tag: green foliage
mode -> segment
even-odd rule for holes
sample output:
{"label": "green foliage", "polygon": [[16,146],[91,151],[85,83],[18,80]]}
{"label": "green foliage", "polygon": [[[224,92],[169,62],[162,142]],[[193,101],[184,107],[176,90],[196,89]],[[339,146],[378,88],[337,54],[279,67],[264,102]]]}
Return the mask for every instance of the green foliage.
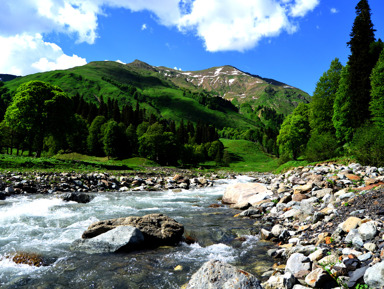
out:
{"label": "green foliage", "polygon": [[299,106],[294,110],[292,114],[287,117],[284,121],[279,132],[277,139],[277,144],[279,147],[280,157],[285,160],[291,159],[296,160],[299,155],[303,152],[308,141],[310,129],[309,124],[309,106],[305,104],[299,104]]}
{"label": "green foliage", "polygon": [[70,124],[73,116],[72,109],[72,102],[60,88],[40,81],[30,81],[20,86],[17,90],[12,103],[7,109],[5,116],[5,123],[15,134],[24,135],[24,139],[28,139],[29,144],[35,144],[36,154],[39,158],[43,149],[44,138],[49,136],[60,142],[64,141],[66,135],[70,129]]}
{"label": "green foliage", "polygon": [[338,146],[336,137],[330,132],[319,133],[313,132],[307,144],[305,152],[305,157],[309,162],[320,161],[330,159],[336,157],[338,154]]}
{"label": "green foliage", "polygon": [[384,131],[383,129],[368,123],[366,125],[358,129],[354,136],[351,149],[354,156],[356,157],[357,161],[364,165],[384,166]]}
{"label": "green foliage", "polygon": [[103,156],[104,154],[102,139],[103,136],[102,127],[106,121],[105,117],[103,116],[97,116],[92,122],[89,128],[89,133],[87,139],[87,145],[89,153],[96,156]]}
{"label": "green foliage", "polygon": [[373,121],[375,125],[383,129],[384,129],[384,82],[383,84],[384,76],[384,48],[380,55],[380,57],[375,67],[372,71],[371,78],[371,87],[372,85],[371,96],[372,98],[370,104],[370,109],[372,117],[372,121]]}
{"label": "green foliage", "polygon": [[122,157],[125,147],[124,149],[124,145],[126,142],[124,129],[120,127],[116,121],[112,120],[111,120],[104,124],[102,141],[103,143],[103,147],[105,155],[109,157]]}
{"label": "green foliage", "polygon": [[329,70],[322,75],[317,84],[312,100],[310,104],[310,125],[312,133],[318,134],[320,133],[329,132],[334,133],[335,131],[332,120],[333,114],[333,106],[336,95],[339,85],[341,74],[342,68],[342,64],[340,63],[338,57],[331,62]]}
{"label": "green foliage", "polygon": [[351,140],[353,136],[353,124],[352,117],[351,113],[353,104],[350,97],[349,76],[349,66],[347,65],[342,69],[340,81],[333,107],[334,111],[333,116],[333,123],[336,130],[336,135],[339,141],[343,143],[347,142]]}

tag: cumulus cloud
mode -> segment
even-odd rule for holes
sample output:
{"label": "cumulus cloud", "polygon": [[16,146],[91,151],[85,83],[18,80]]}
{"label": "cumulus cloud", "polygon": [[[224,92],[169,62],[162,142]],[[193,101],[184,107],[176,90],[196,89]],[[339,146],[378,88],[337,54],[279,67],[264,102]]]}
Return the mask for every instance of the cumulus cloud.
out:
{"label": "cumulus cloud", "polygon": [[144,23],[141,28],[142,31],[147,29],[147,25]]}
{"label": "cumulus cloud", "polygon": [[[320,0],[168,0],[35,0],[13,0],[11,1],[0,1],[0,47],[9,54],[18,55],[18,59],[28,60],[26,66],[16,59],[12,61],[26,68],[18,68],[24,74],[33,68],[38,69],[60,67],[67,63],[74,65],[82,63],[86,60],[76,55],[68,56],[56,44],[45,42],[42,35],[53,33],[62,33],[70,35],[79,43],[94,44],[98,37],[98,20],[101,15],[109,17],[104,9],[108,7],[127,9],[134,12],[148,10],[160,24],[170,27],[176,27],[183,32],[191,31],[202,39],[207,50],[212,52],[233,50],[238,51],[244,51],[255,47],[261,39],[275,37],[283,32],[292,33],[297,32],[299,20],[317,7]],[[31,53],[33,44],[49,52],[46,56],[35,50],[37,57],[23,53]],[[3,49],[9,43],[14,43],[20,41],[21,48],[13,44]],[[15,66],[11,69],[4,72],[15,71]],[[148,28],[144,23],[142,29]],[[35,58],[32,63],[29,58]],[[8,62],[3,59],[3,63]]]}
{"label": "cumulus cloud", "polygon": [[25,75],[37,72],[50,70],[65,69],[86,64],[86,59],[80,57],[76,55],[69,56],[65,54],[60,47],[53,43],[46,42],[45,43],[41,34],[30,35],[25,34],[8,37],[4,37],[0,36],[0,72],[18,75]]}

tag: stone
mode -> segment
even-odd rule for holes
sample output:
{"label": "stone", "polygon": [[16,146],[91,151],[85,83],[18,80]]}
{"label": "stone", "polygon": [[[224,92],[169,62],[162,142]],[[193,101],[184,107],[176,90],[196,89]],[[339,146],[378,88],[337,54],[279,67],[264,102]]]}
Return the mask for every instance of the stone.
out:
{"label": "stone", "polygon": [[294,193],[292,196],[292,201],[296,202],[300,202],[305,199],[309,199],[307,198],[309,197],[304,194],[300,193]]}
{"label": "stone", "polygon": [[273,234],[269,231],[265,229],[262,228],[260,231],[260,238],[263,240],[270,240],[268,239],[272,238]]}
{"label": "stone", "polygon": [[276,237],[278,237],[285,229],[282,225],[276,224],[276,225],[272,227],[271,233]]}
{"label": "stone", "polygon": [[377,233],[377,229],[376,225],[374,221],[370,221],[360,225],[360,226],[358,229],[359,234],[360,234],[363,241],[373,239]]}
{"label": "stone", "polygon": [[340,226],[341,224],[341,228],[344,232],[349,233],[351,230],[356,228],[360,225],[362,220],[360,218],[354,217],[349,217],[348,219],[339,225]]}
{"label": "stone", "polygon": [[222,198],[223,203],[231,204],[235,204],[247,202],[253,204],[263,200],[271,197],[273,193],[267,189],[266,185],[259,183],[236,183],[238,184],[229,185],[226,189]]}
{"label": "stone", "polygon": [[309,272],[311,268],[311,263],[310,259],[303,254],[299,253],[295,253],[291,255],[287,261],[286,266],[285,272],[289,272],[293,274],[296,278],[298,273],[303,271],[307,271]]}
{"label": "stone", "polygon": [[284,276],[282,275],[273,275],[265,282],[262,285],[264,289],[280,289],[284,288]]}
{"label": "stone", "polygon": [[324,257],[324,251],[326,250],[322,249],[319,249],[315,251],[308,256],[308,257],[312,262],[317,261]]}
{"label": "stone", "polygon": [[296,186],[292,189],[294,189],[294,194],[299,193],[305,193],[311,191],[311,190],[313,186],[312,182],[307,184],[299,186]]}
{"label": "stone", "polygon": [[190,280],[185,288],[188,289],[221,289],[240,288],[249,289],[253,288],[258,289],[262,289],[260,281],[253,275],[245,271],[239,269],[229,264],[216,260],[212,260],[203,264],[203,265],[197,272],[193,274]]}
{"label": "stone", "polygon": [[365,243],[364,246],[364,248],[371,252],[374,252],[375,251],[377,247],[376,244],[372,243]]}
{"label": "stone", "polygon": [[328,282],[330,277],[329,276],[322,268],[318,268],[314,270],[305,277],[305,282],[311,287],[322,288],[322,285],[327,282]]}
{"label": "stone", "polygon": [[231,208],[236,209],[242,210],[246,210],[252,206],[249,202],[240,202],[242,203],[237,203],[233,205],[231,205]]}
{"label": "stone", "polygon": [[310,287],[307,287],[299,284],[295,284],[293,288],[291,289],[310,289]]}
{"label": "stone", "polygon": [[283,219],[293,218],[297,216],[301,213],[301,210],[297,209],[293,209],[286,211],[282,216],[281,214],[280,218]]}
{"label": "stone", "polygon": [[335,255],[330,255],[326,256],[319,260],[318,263],[327,266],[325,265],[335,264],[339,261],[337,256]]}
{"label": "stone", "polygon": [[42,256],[39,255],[34,253],[18,252],[13,256],[4,256],[8,259],[12,259],[13,262],[17,264],[23,264],[36,267],[44,266],[47,264],[46,263]]}
{"label": "stone", "polygon": [[13,186],[9,186],[5,188],[5,192],[8,194],[12,194],[16,191],[15,190]]}
{"label": "stone", "polygon": [[329,188],[324,188],[326,189],[322,189],[320,190],[314,191],[314,195],[315,194],[317,198],[322,198],[328,194],[331,194],[333,191],[333,189]]}
{"label": "stone", "polygon": [[369,288],[380,288],[384,287],[384,261],[381,262],[376,264],[366,270],[364,274],[364,280],[366,284],[367,284]]}
{"label": "stone", "polygon": [[71,247],[72,250],[80,251],[84,251],[89,254],[96,253],[110,253],[120,251],[131,251],[139,248],[143,245],[144,241],[144,237],[142,233],[137,228],[130,226],[119,226],[115,228],[97,236],[93,238],[89,239],[81,239],[74,241]]}
{"label": "stone", "polygon": [[63,195],[62,199],[65,201],[74,201],[78,203],[88,203],[94,198],[90,196],[91,195],[81,193],[77,193],[71,192],[72,193],[67,193]]}
{"label": "stone", "polygon": [[143,234],[146,243],[154,247],[160,246],[173,245],[181,241],[184,231],[184,226],[173,219],[163,214],[151,214],[141,217],[133,216],[107,220],[97,222],[89,226],[87,230],[83,233],[82,238],[86,239],[88,238],[92,238],[98,235],[106,232],[118,226],[133,226],[140,230]]}
{"label": "stone", "polygon": [[361,177],[357,175],[353,174],[346,174],[346,176],[345,174],[346,178],[352,181],[357,181],[361,180]]}
{"label": "stone", "polygon": [[296,283],[296,279],[293,275],[293,274],[289,272],[285,272],[285,274],[283,276],[283,282],[284,288],[288,289],[292,289],[295,283]]}
{"label": "stone", "polygon": [[5,192],[0,192],[0,200],[5,200],[7,195],[6,194]]}

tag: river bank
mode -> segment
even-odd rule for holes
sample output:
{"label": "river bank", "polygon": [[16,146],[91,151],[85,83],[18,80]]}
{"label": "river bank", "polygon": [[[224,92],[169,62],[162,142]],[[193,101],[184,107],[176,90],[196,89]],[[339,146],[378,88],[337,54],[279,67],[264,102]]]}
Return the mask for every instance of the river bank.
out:
{"label": "river bank", "polygon": [[[297,289],[310,288],[382,288],[384,284],[384,208],[384,168],[366,167],[356,164],[351,164],[347,166],[329,163],[315,166],[301,167],[273,177],[259,178],[258,182],[265,183],[265,191],[252,193],[252,197],[261,196],[261,200],[251,204],[243,200],[231,206],[243,209],[235,217],[255,220],[254,225],[260,229],[261,238],[275,242],[277,247],[267,252],[276,260],[275,265],[262,275],[264,289],[279,288]],[[244,195],[250,195],[245,190]]]}

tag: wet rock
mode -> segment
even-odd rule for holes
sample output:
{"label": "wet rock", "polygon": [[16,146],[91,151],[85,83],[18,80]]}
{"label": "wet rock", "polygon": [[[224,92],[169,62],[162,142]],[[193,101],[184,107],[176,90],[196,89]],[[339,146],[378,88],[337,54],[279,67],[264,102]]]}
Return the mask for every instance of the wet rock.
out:
{"label": "wet rock", "polygon": [[5,200],[7,195],[5,192],[0,192],[0,200]]}
{"label": "wet rock", "polygon": [[23,264],[37,267],[44,266],[47,264],[46,263],[42,256],[39,255],[34,253],[21,252],[19,252],[14,255],[15,256],[6,256],[6,258],[10,259],[17,264]]}
{"label": "wet rock", "polygon": [[192,276],[185,289],[208,289],[206,288],[215,289],[223,289],[238,288],[249,289],[253,288],[258,289],[262,289],[260,282],[256,277],[249,273],[245,271],[239,269],[229,264],[227,264],[217,260],[212,260],[207,262],[195,273]]}
{"label": "wet rock", "polygon": [[143,245],[144,241],[144,237],[142,233],[137,228],[130,226],[119,226],[115,228],[97,236],[93,238],[89,239],[81,239],[77,240],[72,244],[71,249],[78,251],[83,251],[91,254],[94,253],[110,253],[120,251],[131,251],[139,248]]}
{"label": "wet rock", "polygon": [[133,216],[107,220],[97,222],[89,226],[87,230],[83,233],[82,238],[86,239],[91,238],[106,232],[118,226],[133,226],[140,230],[143,234],[146,243],[156,247],[166,245],[174,245],[182,240],[182,238],[184,231],[184,226],[168,216],[161,214],[151,214],[141,217]]}
{"label": "wet rock", "polygon": [[77,193],[71,192],[72,193],[67,193],[61,198],[65,201],[74,201],[78,203],[88,203],[94,198],[90,196],[91,195],[81,193]]}

